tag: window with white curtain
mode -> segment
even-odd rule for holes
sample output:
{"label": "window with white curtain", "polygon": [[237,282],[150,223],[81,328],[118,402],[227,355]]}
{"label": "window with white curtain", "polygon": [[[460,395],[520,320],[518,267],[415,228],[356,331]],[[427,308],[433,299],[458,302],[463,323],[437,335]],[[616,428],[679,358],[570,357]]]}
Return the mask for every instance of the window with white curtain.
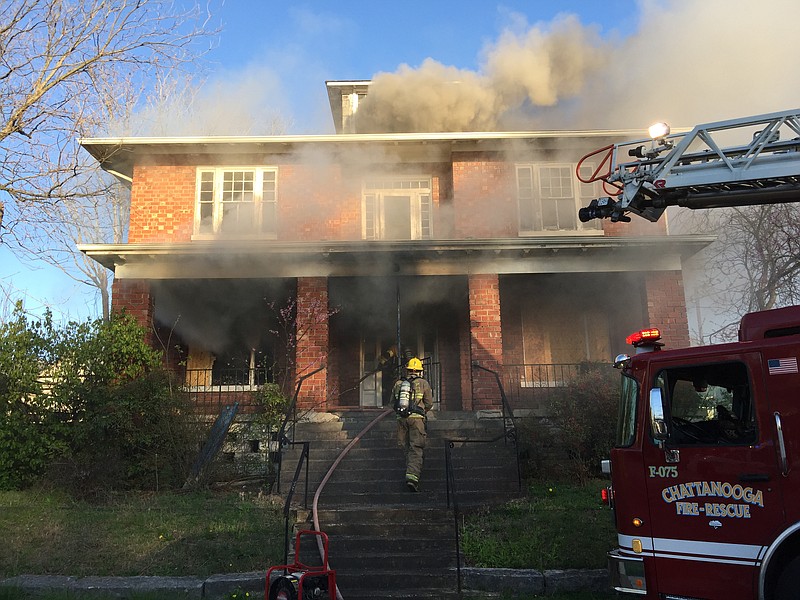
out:
{"label": "window with white curtain", "polygon": [[195,233],[201,235],[238,235],[275,237],[277,232],[277,167],[265,168],[198,168],[197,181],[197,199],[195,219]]}

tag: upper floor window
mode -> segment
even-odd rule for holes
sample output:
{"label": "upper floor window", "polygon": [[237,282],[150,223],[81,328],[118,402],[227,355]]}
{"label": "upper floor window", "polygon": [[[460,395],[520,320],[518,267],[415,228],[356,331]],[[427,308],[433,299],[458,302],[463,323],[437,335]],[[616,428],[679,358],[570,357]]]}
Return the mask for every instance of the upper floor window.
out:
{"label": "upper floor window", "polygon": [[198,170],[197,191],[197,205],[195,219],[195,233],[200,234],[243,235],[264,235],[273,238],[276,234],[277,168],[210,168]]}
{"label": "upper floor window", "polygon": [[365,182],[363,191],[362,212],[362,230],[364,239],[373,240],[383,239],[394,240],[430,239],[432,235],[432,199],[430,178],[393,178],[391,179],[376,179]]}
{"label": "upper floor window", "polygon": [[[575,164],[544,163],[542,164],[517,164],[516,173],[519,208],[519,228],[521,234],[530,233],[576,231],[600,231],[600,222],[580,223],[577,216],[579,209],[598,195],[597,184],[583,184],[575,176]],[[592,172],[592,165],[582,165],[581,169],[588,175]]]}

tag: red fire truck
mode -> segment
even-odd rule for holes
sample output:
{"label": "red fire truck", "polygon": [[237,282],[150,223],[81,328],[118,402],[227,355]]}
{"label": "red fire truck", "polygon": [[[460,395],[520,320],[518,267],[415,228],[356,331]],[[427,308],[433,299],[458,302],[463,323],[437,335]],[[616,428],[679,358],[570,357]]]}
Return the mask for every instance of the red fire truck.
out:
{"label": "red fire truck", "polygon": [[[603,467],[612,476],[607,498],[614,510],[619,548],[608,554],[612,587],[618,591],[667,600],[712,599],[748,599],[783,600],[800,598],[800,330],[800,305],[744,315],[740,323],[738,342],[683,349],[664,349],[657,328],[641,331],[628,338],[636,353],[618,356],[614,364],[622,371],[621,396],[615,446]],[[800,110],[698,126],[692,131],[674,135],[661,131],[650,141],[628,144],[632,162],[617,162],[622,145],[609,146],[598,153],[605,156],[589,180],[601,179],[614,189],[615,198],[599,198],[581,211],[581,219],[602,218],[628,222],[630,212],[655,222],[669,205],[702,208],[800,200]],[[748,141],[733,145],[715,141],[717,133],[728,138],[747,130]],[[781,130],[790,132],[790,140],[781,141]]]}

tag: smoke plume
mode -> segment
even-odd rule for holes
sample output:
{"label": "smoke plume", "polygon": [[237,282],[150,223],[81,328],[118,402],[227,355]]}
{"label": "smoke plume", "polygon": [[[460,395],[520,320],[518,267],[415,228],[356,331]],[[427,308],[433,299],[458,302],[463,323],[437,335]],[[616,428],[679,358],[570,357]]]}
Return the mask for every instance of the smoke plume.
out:
{"label": "smoke plume", "polygon": [[573,97],[581,92],[588,74],[601,68],[607,55],[607,44],[602,41],[594,27],[584,27],[573,15],[556,19],[548,28],[537,26],[522,34],[506,31],[495,44],[487,48],[484,68],[479,72],[448,67],[429,58],[417,69],[404,65],[394,73],[380,73],[375,76],[366,100],[357,115],[359,132],[413,132],[494,130],[499,128],[503,115],[523,106],[553,106],[563,99]]}
{"label": "smoke plume", "polygon": [[537,24],[523,33],[507,31],[484,50],[484,59],[478,71],[456,69],[428,59],[416,69],[404,64],[393,73],[375,74],[366,101],[360,105],[356,123],[360,132],[413,132],[557,129],[642,129],[657,120],[666,120],[674,126],[690,126],[697,123],[794,108],[800,95],[800,53],[792,50],[794,24],[800,19],[800,4],[792,0],[767,0],[757,3],[734,0],[644,0],[639,4],[638,26],[628,36],[604,33],[595,26],[582,24],[576,16],[563,15],[548,24]]}

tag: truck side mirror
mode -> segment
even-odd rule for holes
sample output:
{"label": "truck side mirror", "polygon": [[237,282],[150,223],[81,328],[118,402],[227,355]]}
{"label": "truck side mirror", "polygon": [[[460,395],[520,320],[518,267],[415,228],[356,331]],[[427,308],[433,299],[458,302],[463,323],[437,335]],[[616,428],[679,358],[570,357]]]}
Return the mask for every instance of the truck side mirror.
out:
{"label": "truck side mirror", "polygon": [[665,442],[669,438],[669,433],[666,421],[664,415],[664,408],[662,392],[661,388],[654,388],[650,390],[649,400],[650,410],[651,434],[654,440],[661,443]]}

